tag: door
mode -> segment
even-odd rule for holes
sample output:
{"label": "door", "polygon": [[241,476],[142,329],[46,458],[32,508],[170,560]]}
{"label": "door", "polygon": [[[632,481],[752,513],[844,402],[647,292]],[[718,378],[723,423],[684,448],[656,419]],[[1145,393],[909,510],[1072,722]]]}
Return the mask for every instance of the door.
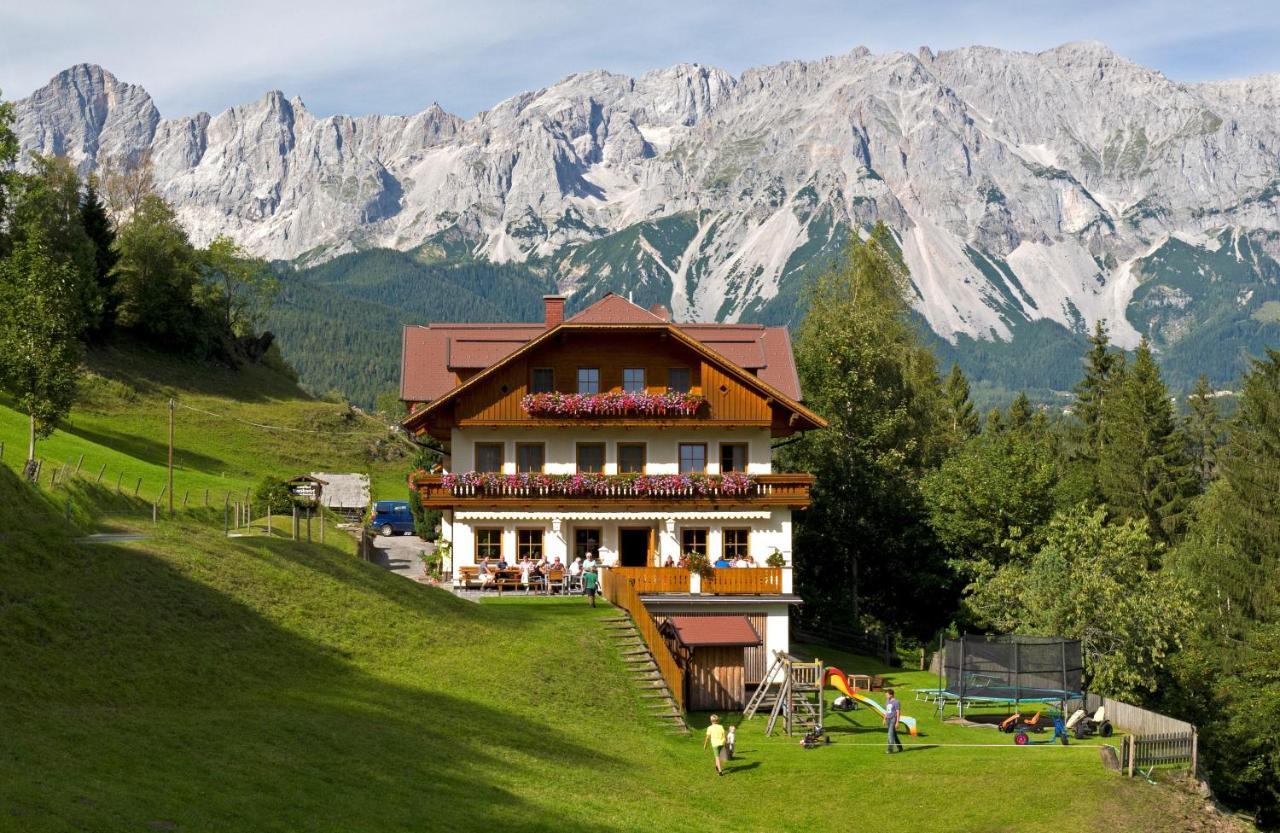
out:
{"label": "door", "polygon": [[619,533],[619,562],[622,567],[645,567],[651,565],[650,551],[651,533],[651,528],[620,528]]}
{"label": "door", "polygon": [[693,656],[689,667],[690,711],[741,709],[745,700],[744,648],[740,647],[699,647],[694,649]]}

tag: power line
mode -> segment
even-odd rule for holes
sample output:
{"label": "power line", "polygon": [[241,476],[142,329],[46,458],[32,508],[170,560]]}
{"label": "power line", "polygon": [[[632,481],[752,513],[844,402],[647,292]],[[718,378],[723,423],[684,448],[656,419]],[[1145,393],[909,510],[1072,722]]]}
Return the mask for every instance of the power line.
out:
{"label": "power line", "polygon": [[378,432],[366,432],[362,431],[348,432],[337,432],[264,424],[224,414],[220,414],[194,407],[181,402],[176,402],[177,406],[191,411],[215,418],[233,421],[261,429],[273,431],[283,431],[340,437],[351,436],[384,436],[392,432],[388,429]]}

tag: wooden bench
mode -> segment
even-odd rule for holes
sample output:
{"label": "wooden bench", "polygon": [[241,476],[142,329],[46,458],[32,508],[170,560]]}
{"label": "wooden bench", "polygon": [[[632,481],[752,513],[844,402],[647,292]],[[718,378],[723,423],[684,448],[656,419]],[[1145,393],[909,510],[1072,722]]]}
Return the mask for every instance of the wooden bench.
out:
{"label": "wooden bench", "polygon": [[500,594],[505,590],[514,590],[519,589],[523,586],[521,580],[521,573],[519,569],[509,569],[495,571],[494,585]]}
{"label": "wooden bench", "polygon": [[480,582],[478,566],[461,566],[456,569],[453,583],[455,587],[466,589],[470,589],[474,586],[478,587]]}

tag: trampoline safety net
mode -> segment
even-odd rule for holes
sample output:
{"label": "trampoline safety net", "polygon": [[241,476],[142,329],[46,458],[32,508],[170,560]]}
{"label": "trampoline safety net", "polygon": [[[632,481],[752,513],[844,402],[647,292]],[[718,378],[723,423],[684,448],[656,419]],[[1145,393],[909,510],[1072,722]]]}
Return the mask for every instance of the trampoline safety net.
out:
{"label": "trampoline safety net", "polygon": [[1080,641],[1056,637],[1018,636],[966,636],[946,640],[944,662],[947,692],[960,698],[1026,699],[1069,698],[1080,694],[1082,680],[1082,654]]}

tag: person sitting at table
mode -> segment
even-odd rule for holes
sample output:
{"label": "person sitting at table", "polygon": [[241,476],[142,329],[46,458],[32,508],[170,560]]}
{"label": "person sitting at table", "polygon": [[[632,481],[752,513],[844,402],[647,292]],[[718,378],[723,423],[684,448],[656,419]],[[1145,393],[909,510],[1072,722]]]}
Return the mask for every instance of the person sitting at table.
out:
{"label": "person sitting at table", "polygon": [[676,563],[676,567],[683,569],[688,569],[688,564],[686,555],[682,553],[682,554]]}
{"label": "person sitting at table", "polygon": [[534,568],[534,563],[527,554],[519,563],[519,567],[521,576],[521,584],[528,585],[531,574]]}
{"label": "person sitting at table", "polygon": [[744,568],[751,567],[752,565],[745,556],[740,555],[733,563],[733,567],[738,568]]}
{"label": "person sitting at table", "polygon": [[568,570],[569,577],[579,577],[583,571],[583,562],[580,556],[574,559],[570,564]]}
{"label": "person sitting at table", "polygon": [[505,557],[500,556],[496,566],[498,570],[506,570],[509,566],[508,562],[505,561]]}
{"label": "person sitting at table", "polygon": [[669,554],[662,565],[666,568],[673,568],[677,566],[675,561]]}
{"label": "person sitting at table", "polygon": [[478,564],[478,575],[479,581],[482,587],[495,581],[495,577],[490,558],[487,557]]}
{"label": "person sitting at table", "polygon": [[713,563],[713,567],[720,569],[732,567],[732,563],[725,559],[723,555],[722,555]]}

